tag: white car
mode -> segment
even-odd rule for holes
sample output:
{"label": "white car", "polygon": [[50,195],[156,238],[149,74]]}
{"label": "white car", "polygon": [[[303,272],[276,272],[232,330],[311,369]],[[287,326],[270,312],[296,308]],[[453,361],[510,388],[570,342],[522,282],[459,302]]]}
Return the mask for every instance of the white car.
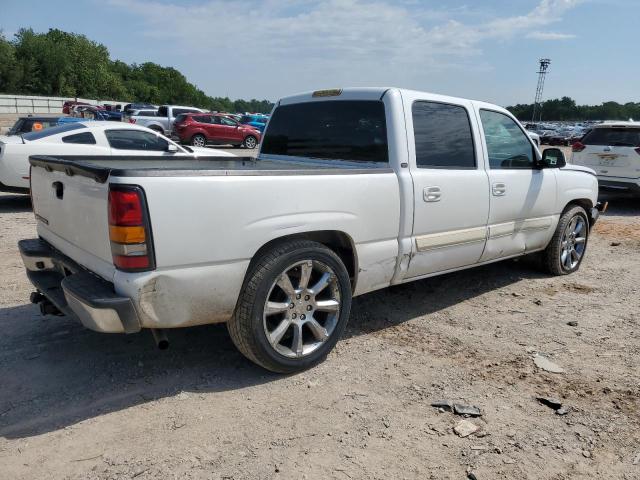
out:
{"label": "white car", "polygon": [[578,142],[574,143],[572,147],[572,163],[576,165],[583,165],[592,168],[596,171],[600,187],[626,191],[640,195],[640,122],[606,122],[597,125]]}
{"label": "white car", "polygon": [[20,136],[0,137],[0,191],[19,193],[29,193],[29,156],[36,155],[68,156],[75,155],[108,156],[120,156],[161,155],[169,158],[178,157],[234,157],[231,153],[216,149],[200,147],[187,147],[179,145],[153,130],[137,125],[104,121],[70,123],[24,134]]}
{"label": "white car", "polygon": [[520,124],[507,110],[487,103],[395,88],[355,88],[313,92],[280,99],[267,126],[257,160],[163,162],[148,158],[106,161],[91,159],[70,161],[53,157],[32,157],[32,196],[39,237],[18,243],[29,278],[37,290],[31,297],[47,313],[66,313],[96,331],[133,333],[148,328],[162,347],[168,344],[162,330],[225,321],[235,345],[251,360],[276,372],[293,372],[317,364],[331,350],[346,327],[353,296],[402,283],[537,252],[549,274],[566,275],[577,271],[585,255],[590,229],[598,217],[598,185],[593,169],[566,164],[561,149],[549,148],[541,154]]}

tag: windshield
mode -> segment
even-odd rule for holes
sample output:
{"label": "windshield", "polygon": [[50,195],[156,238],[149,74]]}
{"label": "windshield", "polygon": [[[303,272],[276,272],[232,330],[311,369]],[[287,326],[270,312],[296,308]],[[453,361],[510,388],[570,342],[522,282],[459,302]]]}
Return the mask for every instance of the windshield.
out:
{"label": "windshield", "polygon": [[331,100],[280,106],[273,112],[260,153],[315,158],[388,163],[388,154],[385,111],[383,101],[343,101]]}
{"label": "windshield", "polygon": [[32,141],[47,137],[58,134],[79,129],[86,128],[84,124],[78,122],[74,123],[70,123],[37,131],[33,131],[29,133],[22,135],[23,140]]}

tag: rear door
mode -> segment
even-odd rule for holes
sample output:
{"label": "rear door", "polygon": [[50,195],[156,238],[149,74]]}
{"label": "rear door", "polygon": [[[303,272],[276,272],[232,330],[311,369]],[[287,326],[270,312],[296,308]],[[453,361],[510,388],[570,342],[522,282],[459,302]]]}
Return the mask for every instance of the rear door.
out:
{"label": "rear door", "polygon": [[414,185],[413,254],[406,277],[410,278],[471,265],[479,261],[484,248],[487,234],[487,219],[489,212],[489,184],[481,152],[480,135],[476,123],[472,121],[474,113],[471,102],[402,92],[408,136],[411,173]]}
{"label": "rear door", "polygon": [[596,170],[598,176],[603,178],[611,177],[637,180],[640,176],[640,126],[632,127],[613,126],[611,127],[596,127],[585,136],[581,142],[585,147],[582,151],[574,153],[574,163],[587,166]]}

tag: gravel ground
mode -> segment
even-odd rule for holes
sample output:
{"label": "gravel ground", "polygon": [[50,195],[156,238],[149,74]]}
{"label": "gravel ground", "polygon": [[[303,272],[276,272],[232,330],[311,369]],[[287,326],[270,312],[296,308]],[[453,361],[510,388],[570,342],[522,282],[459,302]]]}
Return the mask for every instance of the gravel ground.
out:
{"label": "gravel ground", "polygon": [[[639,397],[640,339],[640,199],[610,197],[610,209],[597,225],[580,272],[566,277],[547,277],[527,261],[509,261],[391,288],[355,299],[349,329],[325,363],[310,371],[292,376],[271,375],[245,360],[234,348],[222,324],[171,332],[169,351],[156,351],[150,334],[112,335],[93,333],[62,317],[41,317],[28,301],[30,288],[15,243],[36,234],[27,196],[0,195],[0,267],[2,274],[0,316],[0,479],[56,478],[83,479],[158,478],[239,479],[382,479],[397,478],[465,479],[470,471],[479,479],[640,479]],[[429,405],[441,399],[479,406],[483,416],[469,419],[479,430],[463,439],[452,430],[463,418]],[[538,353],[565,369],[563,373],[546,373],[533,363]],[[536,400],[536,396],[555,397],[570,411],[562,416]]]}

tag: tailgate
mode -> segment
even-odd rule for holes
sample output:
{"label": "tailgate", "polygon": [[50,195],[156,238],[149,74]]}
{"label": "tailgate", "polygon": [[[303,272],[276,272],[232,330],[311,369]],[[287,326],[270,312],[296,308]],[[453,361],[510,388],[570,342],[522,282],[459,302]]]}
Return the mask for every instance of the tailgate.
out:
{"label": "tailgate", "polygon": [[640,177],[640,155],[634,151],[634,148],[618,146],[606,146],[588,145],[583,152],[583,164],[592,168],[601,176],[636,178]]}
{"label": "tailgate", "polygon": [[42,166],[33,165],[31,171],[31,190],[34,213],[36,214],[38,234],[57,249],[81,265],[110,281],[115,270],[113,264],[109,238],[108,215],[108,182],[100,183],[86,176],[76,175],[69,175],[63,171],[46,169]]}

